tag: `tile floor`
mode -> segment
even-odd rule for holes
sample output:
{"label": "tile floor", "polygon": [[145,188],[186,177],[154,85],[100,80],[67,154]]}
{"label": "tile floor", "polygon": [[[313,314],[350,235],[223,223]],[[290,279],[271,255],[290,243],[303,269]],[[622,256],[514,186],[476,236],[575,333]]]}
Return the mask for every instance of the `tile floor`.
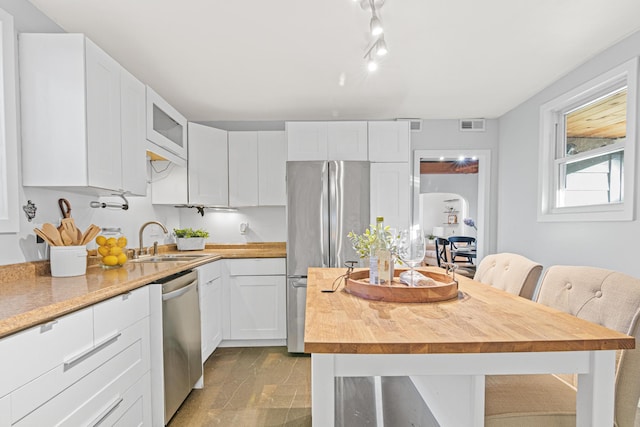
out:
{"label": "tile floor", "polygon": [[204,364],[204,388],[200,390],[193,390],[171,421],[168,427],[233,426],[278,426],[301,427],[311,426],[311,395],[310,356],[293,356],[288,353],[286,347],[256,347],[254,348],[218,348]]}

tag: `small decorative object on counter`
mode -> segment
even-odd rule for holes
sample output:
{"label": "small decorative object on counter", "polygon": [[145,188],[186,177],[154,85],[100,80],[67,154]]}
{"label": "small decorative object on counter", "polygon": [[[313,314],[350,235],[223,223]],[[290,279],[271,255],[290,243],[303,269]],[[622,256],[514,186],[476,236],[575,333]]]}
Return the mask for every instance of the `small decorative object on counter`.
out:
{"label": "small decorative object on counter", "polygon": [[370,259],[368,265],[370,270],[368,279],[371,284],[381,284],[381,271],[384,276],[382,278],[386,283],[390,283],[390,278],[393,277],[393,262],[396,255],[397,249],[395,244],[396,238],[389,227],[383,224],[384,220],[383,217],[377,217],[377,223],[375,227],[372,224],[361,236],[351,231],[347,236],[351,241],[354,249],[362,259],[366,258]]}
{"label": "small decorative object on counter", "polygon": [[173,229],[174,233],[176,236],[177,248],[182,251],[187,250],[203,250],[205,247],[205,241],[209,236],[208,231],[202,229],[194,230],[191,228],[185,228],[183,229]]}
{"label": "small decorative object on counter", "polygon": [[97,250],[98,254],[101,258],[101,266],[106,269],[122,267],[128,260],[126,253],[127,238],[122,233],[120,228],[102,228],[102,234],[96,237],[95,241],[98,246]]}

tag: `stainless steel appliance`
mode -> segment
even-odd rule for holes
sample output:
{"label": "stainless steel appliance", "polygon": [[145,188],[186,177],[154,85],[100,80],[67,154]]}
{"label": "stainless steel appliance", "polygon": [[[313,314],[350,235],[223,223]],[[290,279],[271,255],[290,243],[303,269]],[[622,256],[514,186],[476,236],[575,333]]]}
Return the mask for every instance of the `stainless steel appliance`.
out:
{"label": "stainless steel appliance", "polygon": [[200,314],[197,281],[197,272],[189,270],[168,277],[157,282],[162,284],[162,295],[163,339],[165,416],[164,421],[166,425],[175,413],[202,375],[201,340]]}
{"label": "stainless steel appliance", "polygon": [[360,234],[368,227],[370,219],[370,162],[348,161],[289,161],[287,165],[287,335],[288,351],[295,353],[304,352],[304,331],[307,273],[308,267],[344,267],[346,261],[355,261],[359,259],[347,237],[349,230]]}

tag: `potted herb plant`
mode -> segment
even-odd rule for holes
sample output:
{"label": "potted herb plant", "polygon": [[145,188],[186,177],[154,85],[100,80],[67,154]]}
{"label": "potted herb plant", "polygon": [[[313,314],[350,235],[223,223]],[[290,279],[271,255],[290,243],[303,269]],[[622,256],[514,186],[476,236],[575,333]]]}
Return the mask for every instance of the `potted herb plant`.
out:
{"label": "potted herb plant", "polygon": [[203,250],[205,247],[205,239],[209,237],[208,231],[200,229],[194,231],[192,228],[176,229],[174,227],[174,233],[176,237],[177,246],[178,250]]}

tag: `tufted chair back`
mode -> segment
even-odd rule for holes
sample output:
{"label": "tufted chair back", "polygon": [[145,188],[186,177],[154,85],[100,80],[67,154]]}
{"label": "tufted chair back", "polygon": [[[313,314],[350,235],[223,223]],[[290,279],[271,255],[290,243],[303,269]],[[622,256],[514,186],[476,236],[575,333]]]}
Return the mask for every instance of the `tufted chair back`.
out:
{"label": "tufted chair back", "polygon": [[636,337],[636,349],[619,351],[616,374],[615,405],[615,426],[633,426],[640,394],[640,337],[638,325],[638,318],[640,314],[640,279],[629,276],[613,271],[591,267],[563,266],[553,266],[548,269],[542,281],[537,301],[548,306],[632,336]]}
{"label": "tufted chair back", "polygon": [[474,278],[475,280],[523,297],[528,299],[532,299],[539,278],[542,271],[542,266],[521,255],[510,253],[499,253],[484,257],[477,268]]}

